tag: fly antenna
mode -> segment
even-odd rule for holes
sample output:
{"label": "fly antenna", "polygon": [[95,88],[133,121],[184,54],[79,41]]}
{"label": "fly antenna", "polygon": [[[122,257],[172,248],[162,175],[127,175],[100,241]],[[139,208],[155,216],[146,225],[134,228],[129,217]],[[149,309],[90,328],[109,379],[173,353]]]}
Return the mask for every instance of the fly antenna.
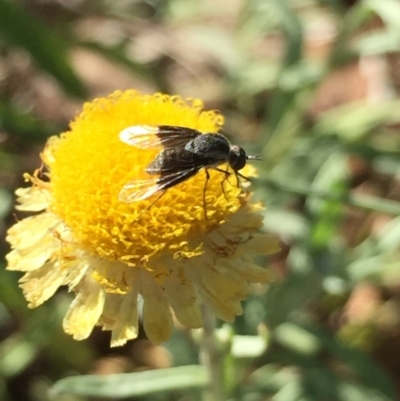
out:
{"label": "fly antenna", "polygon": [[255,160],[262,161],[262,157],[261,159],[262,154],[257,154],[259,155],[246,155],[246,159],[249,160]]}

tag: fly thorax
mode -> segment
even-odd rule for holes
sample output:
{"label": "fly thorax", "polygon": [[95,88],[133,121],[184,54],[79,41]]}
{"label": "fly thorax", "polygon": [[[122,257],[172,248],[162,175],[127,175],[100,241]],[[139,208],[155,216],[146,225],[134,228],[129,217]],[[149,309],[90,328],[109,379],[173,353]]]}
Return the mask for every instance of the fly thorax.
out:
{"label": "fly thorax", "polygon": [[228,141],[223,135],[217,134],[202,134],[197,137],[188,143],[184,148],[194,153],[197,157],[207,159],[211,162],[215,160],[215,164],[219,164],[222,162],[228,161],[230,148],[230,145]]}

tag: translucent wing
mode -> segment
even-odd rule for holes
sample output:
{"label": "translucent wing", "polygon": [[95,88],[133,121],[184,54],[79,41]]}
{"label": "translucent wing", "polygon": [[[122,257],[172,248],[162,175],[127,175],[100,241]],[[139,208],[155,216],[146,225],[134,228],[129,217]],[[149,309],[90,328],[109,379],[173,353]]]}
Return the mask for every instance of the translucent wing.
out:
{"label": "translucent wing", "polygon": [[146,180],[137,180],[127,184],[123,187],[119,194],[119,200],[128,203],[140,201],[146,199],[160,191],[166,190],[186,180],[196,174],[203,166],[194,166],[194,167],[169,174],[158,178],[154,178]]}
{"label": "translucent wing", "polygon": [[145,125],[134,125],[126,128],[120,132],[119,137],[121,141],[129,145],[144,149],[161,147],[165,148],[180,147],[184,146],[191,140],[202,134],[198,131],[190,128],[164,125],[157,126]]}

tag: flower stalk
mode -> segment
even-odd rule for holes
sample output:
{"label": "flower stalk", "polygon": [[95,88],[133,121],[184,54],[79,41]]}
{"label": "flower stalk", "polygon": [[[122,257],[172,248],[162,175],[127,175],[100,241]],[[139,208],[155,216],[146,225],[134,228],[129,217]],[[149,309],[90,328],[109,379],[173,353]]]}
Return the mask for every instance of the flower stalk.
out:
{"label": "flower stalk", "polygon": [[225,400],[223,364],[224,358],[223,348],[218,339],[216,333],[216,317],[212,310],[209,306],[203,304],[201,309],[203,320],[203,326],[202,335],[200,343],[200,361],[207,371],[209,379],[209,384],[204,393],[204,399],[207,401],[221,401]]}

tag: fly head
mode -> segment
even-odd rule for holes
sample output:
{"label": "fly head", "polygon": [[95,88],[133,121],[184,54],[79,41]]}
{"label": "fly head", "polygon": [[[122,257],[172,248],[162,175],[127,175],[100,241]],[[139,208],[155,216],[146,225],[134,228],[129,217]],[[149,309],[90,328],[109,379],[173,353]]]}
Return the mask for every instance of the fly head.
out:
{"label": "fly head", "polygon": [[229,164],[231,168],[235,171],[241,170],[246,164],[247,157],[245,152],[244,149],[239,146],[235,145],[231,145],[229,155]]}

